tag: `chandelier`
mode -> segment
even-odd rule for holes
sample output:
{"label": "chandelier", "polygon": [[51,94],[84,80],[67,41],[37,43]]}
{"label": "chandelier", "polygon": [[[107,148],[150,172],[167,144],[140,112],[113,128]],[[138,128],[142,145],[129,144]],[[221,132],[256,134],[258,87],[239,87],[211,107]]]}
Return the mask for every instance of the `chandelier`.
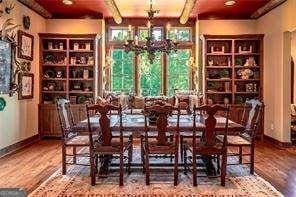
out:
{"label": "chandelier", "polygon": [[[154,10],[152,7],[152,0],[150,0],[150,9],[147,11],[148,15],[148,20],[147,24],[148,30],[148,36],[146,37],[146,41],[143,45],[139,44],[138,37],[137,35],[133,41],[131,38],[131,25],[129,25],[129,39],[127,39],[124,45],[124,48],[125,52],[134,52],[136,56],[142,53],[147,53],[150,64],[152,64],[155,58],[155,56],[156,52],[160,52],[168,54],[172,52],[172,51],[176,52],[178,43],[177,42],[173,42],[172,40],[167,38],[162,41],[155,40],[154,36],[153,35],[153,30],[154,26],[153,24],[154,14],[159,13],[159,10]],[[169,30],[169,26],[167,29]]]}

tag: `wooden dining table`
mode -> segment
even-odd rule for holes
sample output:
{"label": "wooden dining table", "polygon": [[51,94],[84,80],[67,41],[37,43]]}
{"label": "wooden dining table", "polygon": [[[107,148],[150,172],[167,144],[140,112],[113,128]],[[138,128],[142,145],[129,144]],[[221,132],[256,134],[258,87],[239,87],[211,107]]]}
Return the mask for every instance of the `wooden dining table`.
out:
{"label": "wooden dining table", "polygon": [[[123,133],[128,133],[128,135],[132,134],[134,137],[138,137],[145,133],[145,118],[143,114],[127,114],[123,113]],[[193,129],[193,116],[189,114],[180,115],[179,127],[179,131],[184,134],[188,133],[188,134],[192,133]],[[228,129],[228,134],[232,135],[244,130],[244,127],[240,124],[233,121],[229,120]],[[119,131],[119,116],[116,114],[110,114],[110,127],[112,132]],[[215,117],[217,121],[216,125],[216,129],[217,133],[223,133],[225,129],[226,118],[218,115]],[[81,133],[88,133],[88,120],[86,119],[80,122],[79,122],[74,126],[74,130]],[[204,121],[207,116],[199,114],[196,118],[196,131],[203,132],[205,129]],[[110,157],[106,157],[102,162],[100,170],[101,177],[107,176],[107,174],[110,162]],[[95,115],[90,118],[90,124],[93,131],[100,131],[99,119],[99,115]],[[168,118],[168,131],[174,131],[174,128],[176,128],[177,120],[177,115],[173,115]],[[133,166],[141,166],[141,163],[138,161],[132,163]],[[156,131],[156,127],[150,124],[149,128]]]}
{"label": "wooden dining table", "polygon": [[[127,132],[131,133],[135,136],[139,136],[144,133],[145,125],[144,114],[123,114],[123,132]],[[193,128],[193,116],[188,114],[184,115],[180,115],[180,120],[179,124],[180,132],[192,132]],[[228,128],[229,128],[228,134],[230,135],[235,134],[245,129],[241,124],[240,124],[233,121],[229,120]],[[111,131],[119,131],[119,116],[115,114],[110,114],[110,125]],[[82,132],[88,132],[88,120],[86,119],[82,121],[77,123],[74,127],[75,131]],[[216,118],[217,121],[216,126],[216,132],[222,132],[225,128],[226,118],[218,115]],[[205,121],[205,115],[197,115],[196,120],[196,131],[203,131],[205,128],[204,119]],[[100,127],[99,122],[99,115],[95,115],[90,118],[90,123],[93,130],[99,131]],[[177,121],[177,115],[173,115],[168,118],[168,130],[172,130],[176,127]],[[148,127],[153,129],[153,125]],[[156,126],[155,129],[156,131]]]}

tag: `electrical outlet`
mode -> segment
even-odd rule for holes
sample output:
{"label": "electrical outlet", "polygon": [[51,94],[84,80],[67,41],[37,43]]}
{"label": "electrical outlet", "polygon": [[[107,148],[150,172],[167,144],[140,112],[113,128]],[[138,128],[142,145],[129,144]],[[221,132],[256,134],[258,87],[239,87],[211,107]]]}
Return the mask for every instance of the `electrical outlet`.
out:
{"label": "electrical outlet", "polygon": [[273,130],[274,130],[274,126],[273,122],[270,126],[270,129]]}

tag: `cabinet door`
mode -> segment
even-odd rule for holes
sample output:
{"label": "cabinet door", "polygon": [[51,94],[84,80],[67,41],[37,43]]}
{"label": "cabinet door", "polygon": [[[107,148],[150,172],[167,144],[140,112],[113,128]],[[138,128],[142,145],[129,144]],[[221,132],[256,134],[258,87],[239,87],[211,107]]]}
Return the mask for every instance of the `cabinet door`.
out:
{"label": "cabinet door", "polygon": [[58,113],[57,113],[55,105],[40,105],[39,108],[39,130],[41,137],[51,137],[49,136],[57,137],[61,136],[61,130],[58,117]]}

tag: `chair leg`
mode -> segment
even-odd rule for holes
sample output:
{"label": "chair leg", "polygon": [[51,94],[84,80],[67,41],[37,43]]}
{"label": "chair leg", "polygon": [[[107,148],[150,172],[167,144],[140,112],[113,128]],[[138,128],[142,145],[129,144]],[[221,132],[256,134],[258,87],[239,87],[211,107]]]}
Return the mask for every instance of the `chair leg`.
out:
{"label": "chair leg", "polygon": [[77,159],[76,154],[77,153],[76,146],[73,146],[73,164],[76,164],[77,163]]}
{"label": "chair leg", "polygon": [[183,156],[184,156],[183,152],[184,154],[183,149],[183,137],[181,134],[180,139],[180,152],[181,162],[185,161],[184,160]]}
{"label": "chair leg", "polygon": [[197,186],[197,171],[196,156],[196,152],[194,151],[192,151],[192,166],[193,180],[193,186]]}
{"label": "chair leg", "polygon": [[95,155],[95,173],[98,173],[98,155]]}
{"label": "chair leg", "polygon": [[131,165],[132,159],[133,149],[133,145],[131,145],[130,149],[129,147],[128,156],[128,174],[131,174]]}
{"label": "chair leg", "polygon": [[224,151],[222,154],[222,159],[221,174],[221,186],[225,186],[226,173],[227,159],[227,151]]}
{"label": "chair leg", "polygon": [[144,146],[143,142],[144,144],[143,137],[142,135],[140,139],[141,143],[140,141],[141,145],[141,154],[142,168],[142,172],[145,173],[145,163],[144,150]]}
{"label": "chair leg", "polygon": [[124,169],[123,156],[123,152],[121,152],[120,155],[120,169],[119,184],[121,186],[123,186],[123,177]]}
{"label": "chair leg", "polygon": [[94,186],[95,186],[95,156],[96,158],[95,154],[91,153],[90,156],[90,167],[91,181],[91,185]]}
{"label": "chair leg", "polygon": [[183,152],[184,150],[183,155],[184,159],[183,157],[184,165],[184,173],[186,176],[187,172],[187,151],[184,145],[183,146]]}
{"label": "chair leg", "polygon": [[243,150],[242,152],[242,146],[239,146],[239,164],[242,164],[242,154]]}
{"label": "chair leg", "polygon": [[220,165],[220,155],[217,155],[217,171],[220,175],[220,168],[221,170]]}
{"label": "chair leg", "polygon": [[149,153],[145,152],[145,166],[146,180],[146,185],[149,185],[150,183],[150,175],[149,160]]}
{"label": "chair leg", "polygon": [[177,150],[175,154],[175,158],[174,169],[174,186],[177,186],[178,182],[178,151],[179,147],[177,147]]}
{"label": "chair leg", "polygon": [[[173,158],[173,154],[171,154],[170,157],[170,161],[172,164]],[[173,137],[175,136],[171,135],[170,136],[170,142],[173,142]]]}
{"label": "chair leg", "polygon": [[66,147],[63,143],[62,146],[62,174],[65,175],[67,170],[66,167]]}
{"label": "chair leg", "polygon": [[254,172],[254,155],[255,157],[254,153],[255,154],[254,150],[255,148],[253,144],[251,147],[251,153],[250,158],[251,156],[250,160],[251,160],[250,170],[250,174],[252,174],[253,176]]}

